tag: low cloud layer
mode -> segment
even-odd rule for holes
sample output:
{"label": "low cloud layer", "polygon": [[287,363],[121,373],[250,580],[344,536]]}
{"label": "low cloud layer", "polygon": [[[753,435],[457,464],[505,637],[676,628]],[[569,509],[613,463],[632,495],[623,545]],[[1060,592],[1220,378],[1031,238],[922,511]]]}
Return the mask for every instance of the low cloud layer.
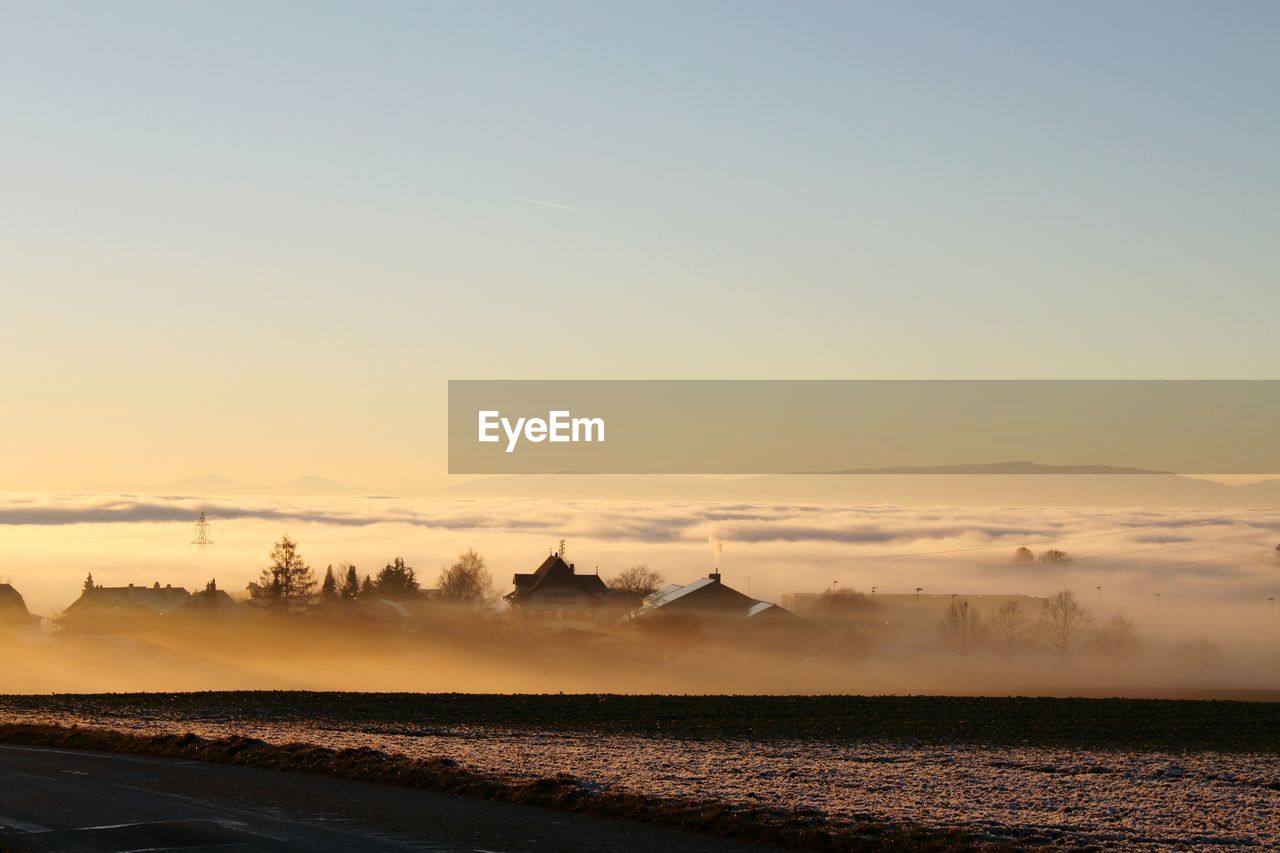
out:
{"label": "low cloud layer", "polygon": [[64,537],[69,541],[86,534],[86,525],[126,528],[137,525],[187,525],[204,512],[215,525],[247,520],[288,525],[308,524],[336,530],[387,526],[385,537],[392,542],[414,530],[471,535],[482,549],[503,538],[535,536],[553,542],[560,538],[600,543],[614,551],[659,546],[701,546],[715,536],[740,555],[784,553],[791,564],[852,563],[863,560],[921,560],[965,570],[1004,567],[1016,546],[1065,548],[1078,558],[1074,566],[1133,573],[1160,566],[1163,572],[1189,577],[1228,578],[1252,569],[1251,553],[1262,555],[1280,535],[1280,514],[1258,510],[1172,510],[1093,508],[840,507],[787,503],[646,502],[503,499],[429,500],[382,498],[283,499],[275,498],[221,499],[85,494],[40,495],[0,494],[0,530],[7,530],[10,539]]}
{"label": "low cloud layer", "polygon": [[1221,511],[1125,509],[836,507],[821,505],[757,503],[487,500],[419,500],[380,498],[215,500],[124,495],[44,495],[0,494],[0,526],[58,527],[67,525],[189,523],[203,512],[214,522],[247,519],[353,527],[388,524],[454,531],[552,532],[560,535],[610,541],[660,542],[705,542],[709,534],[739,543],[813,543],[886,546],[919,545],[942,541],[992,545],[1116,538],[1122,542],[1169,547],[1204,541],[1217,533],[1239,532],[1242,541],[1255,532],[1260,542],[1280,532],[1280,514],[1257,510]]}
{"label": "low cloud layer", "polygon": [[[252,579],[272,540],[286,531],[301,541],[308,557],[320,565],[352,559],[365,566],[399,553],[411,557],[430,573],[466,546],[487,554],[500,584],[511,571],[529,571],[560,538],[571,541],[571,556],[608,574],[635,562],[652,561],[670,580],[687,581],[710,569],[709,537],[725,542],[724,565],[738,583],[753,582],[757,596],[823,587],[837,580],[849,588],[911,589],[920,584],[936,592],[1025,591],[1043,595],[1057,587],[1074,587],[1087,594],[1100,585],[1135,602],[1184,587],[1187,600],[1250,601],[1273,596],[1280,565],[1272,551],[1280,537],[1280,514],[1273,511],[1122,508],[836,506],[796,503],[493,499],[315,498],[206,499],[102,494],[0,494],[0,569],[61,603],[74,575],[106,570],[132,582],[140,566],[153,565],[166,582],[182,564],[214,568],[234,588]],[[192,524],[203,511],[213,524],[218,553],[191,564],[188,548]],[[1021,545],[1040,552],[1052,547],[1070,552],[1072,563],[1015,565],[1010,556]]]}

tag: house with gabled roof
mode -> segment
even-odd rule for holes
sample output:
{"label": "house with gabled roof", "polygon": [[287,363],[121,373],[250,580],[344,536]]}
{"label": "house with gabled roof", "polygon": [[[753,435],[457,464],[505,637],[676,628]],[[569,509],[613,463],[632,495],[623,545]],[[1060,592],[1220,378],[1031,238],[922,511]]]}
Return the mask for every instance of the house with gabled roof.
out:
{"label": "house with gabled roof", "polygon": [[757,600],[724,584],[718,571],[689,584],[668,586],[647,597],[641,607],[632,614],[633,625],[642,630],[650,630],[691,643],[710,639],[737,644],[767,645],[776,641],[789,641],[802,636],[812,638],[820,629],[779,605]]}
{"label": "house with gabled roof", "polygon": [[720,573],[715,572],[686,585],[669,585],[647,597],[641,607],[632,616],[640,618],[661,613],[668,618],[677,616],[693,618],[704,624],[722,624],[743,618],[753,606],[763,603],[722,583]]}
{"label": "house with gabled roof", "polygon": [[567,563],[559,553],[552,553],[534,572],[514,574],[513,580],[514,590],[503,597],[511,607],[513,613],[527,625],[552,630],[575,628],[590,630],[609,615],[610,590],[598,574],[578,574],[573,564]]}
{"label": "house with gabled roof", "polygon": [[116,630],[134,627],[140,622],[148,622],[174,613],[188,606],[193,596],[184,588],[167,585],[163,587],[157,582],[151,587],[130,585],[123,587],[92,586],[85,589],[80,597],[67,608],[60,621],[64,627],[71,630],[90,631]]}
{"label": "house with gabled roof", "polygon": [[231,617],[242,617],[248,614],[246,608],[224,590],[218,587],[215,580],[209,580],[204,589],[191,594],[187,602],[181,609],[202,616]]}
{"label": "house with gabled roof", "polygon": [[10,583],[0,583],[0,628],[23,629],[38,627],[41,621],[40,617],[32,615],[27,608],[24,598]]}

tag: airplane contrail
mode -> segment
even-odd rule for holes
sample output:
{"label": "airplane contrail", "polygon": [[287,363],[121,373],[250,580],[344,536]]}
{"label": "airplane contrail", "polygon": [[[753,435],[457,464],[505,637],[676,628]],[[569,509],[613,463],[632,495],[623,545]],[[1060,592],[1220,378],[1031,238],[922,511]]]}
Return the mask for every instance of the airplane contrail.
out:
{"label": "airplane contrail", "polygon": [[505,195],[504,198],[540,205],[562,209],[571,210],[575,208],[567,205],[514,195]]}

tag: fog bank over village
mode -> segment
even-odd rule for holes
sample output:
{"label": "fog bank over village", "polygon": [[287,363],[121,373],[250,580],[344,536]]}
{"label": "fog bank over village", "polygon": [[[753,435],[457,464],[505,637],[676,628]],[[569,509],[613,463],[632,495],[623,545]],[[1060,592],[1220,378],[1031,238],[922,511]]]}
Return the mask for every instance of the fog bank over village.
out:
{"label": "fog bank over village", "polygon": [[180,498],[131,495],[9,495],[0,500],[8,537],[6,642],[30,649],[29,663],[8,671],[6,691],[284,687],[409,690],[740,692],[1115,692],[1145,695],[1158,691],[1275,689],[1280,665],[1274,632],[1274,580],[1280,570],[1280,519],[1267,509],[1191,510],[1096,507],[846,507],[815,503],[318,497]]}

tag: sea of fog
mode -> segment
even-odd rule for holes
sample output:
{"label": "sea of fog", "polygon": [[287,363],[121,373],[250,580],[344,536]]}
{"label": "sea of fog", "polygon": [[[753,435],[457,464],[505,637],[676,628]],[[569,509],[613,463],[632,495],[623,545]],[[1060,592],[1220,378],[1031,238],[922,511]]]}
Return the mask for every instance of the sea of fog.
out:
{"label": "sea of fog", "polygon": [[[690,582],[714,568],[713,539],[723,543],[719,566],[726,584],[775,603],[785,592],[818,592],[832,587],[884,593],[1020,593],[1043,595],[1069,588],[1102,619],[1122,612],[1148,635],[1159,626],[1225,643],[1265,643],[1271,629],[1269,597],[1280,595],[1280,510],[1083,507],[838,506],[802,503],[524,499],[289,498],[0,493],[0,580],[14,584],[37,615],[53,616],[76,598],[87,573],[101,585],[168,584],[195,589],[211,579],[233,593],[258,576],[274,541],[288,534],[317,573],[346,561],[371,574],[398,555],[415,568],[425,587],[462,551],[472,547],[484,555],[500,593],[509,589],[512,573],[532,571],[562,539],[579,572],[598,572],[607,578],[632,565],[644,562],[670,582]],[[1017,565],[1011,558],[1019,546],[1067,551],[1074,559],[1067,563]],[[214,546],[194,547],[194,523],[205,512]]]}

